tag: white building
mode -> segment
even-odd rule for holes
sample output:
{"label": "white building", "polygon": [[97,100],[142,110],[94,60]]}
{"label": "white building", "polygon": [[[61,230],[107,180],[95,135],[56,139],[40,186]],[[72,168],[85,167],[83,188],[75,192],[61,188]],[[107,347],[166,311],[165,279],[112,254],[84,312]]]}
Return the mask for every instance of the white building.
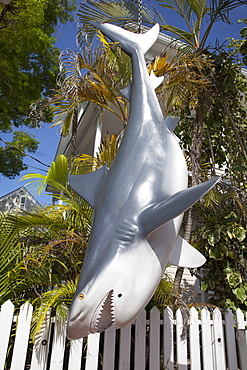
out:
{"label": "white building", "polygon": [[31,194],[29,193],[25,187],[21,187],[1,197],[0,198],[0,211],[2,212],[6,212],[17,213],[21,210],[26,211],[30,211],[35,208],[41,208],[41,206]]}

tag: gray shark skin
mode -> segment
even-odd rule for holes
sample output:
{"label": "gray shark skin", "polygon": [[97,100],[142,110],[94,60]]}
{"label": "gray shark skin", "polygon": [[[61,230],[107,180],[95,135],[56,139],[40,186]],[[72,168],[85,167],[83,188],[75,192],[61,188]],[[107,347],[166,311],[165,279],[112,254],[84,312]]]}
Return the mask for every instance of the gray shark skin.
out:
{"label": "gray shark skin", "polygon": [[111,168],[107,171],[105,167],[92,173],[80,176],[70,176],[69,180],[72,188],[93,206],[94,213],[91,236],[77,288],[70,309],[67,328],[67,336],[71,339],[77,339],[95,332],[100,332],[112,325],[121,328],[133,321],[151,298],[168,264],[176,264],[181,266],[196,267],[202,265],[206,259],[178,235],[184,211],[190,207],[215,185],[219,178],[215,178],[191,188],[187,188],[188,175],[184,156],[173,130],[179,119],[168,117],[164,120],[154,89],[161,81],[155,82],[155,76],[148,76],[144,55],[157,39],[160,25],[156,25],[145,34],[136,34],[110,24],[95,23],[94,25],[113,41],[118,41],[122,48],[132,57],[133,80],[126,92],[131,103],[128,124],[119,150]]}

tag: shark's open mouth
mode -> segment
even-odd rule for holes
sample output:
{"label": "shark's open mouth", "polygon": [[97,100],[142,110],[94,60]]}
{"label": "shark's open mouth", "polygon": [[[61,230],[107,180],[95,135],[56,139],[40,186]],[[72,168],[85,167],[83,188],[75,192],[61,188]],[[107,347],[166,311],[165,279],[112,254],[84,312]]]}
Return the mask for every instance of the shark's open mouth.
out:
{"label": "shark's open mouth", "polygon": [[95,311],[91,324],[91,333],[100,332],[104,330],[115,323],[115,313],[114,296],[114,292],[115,291],[111,290],[105,296]]}

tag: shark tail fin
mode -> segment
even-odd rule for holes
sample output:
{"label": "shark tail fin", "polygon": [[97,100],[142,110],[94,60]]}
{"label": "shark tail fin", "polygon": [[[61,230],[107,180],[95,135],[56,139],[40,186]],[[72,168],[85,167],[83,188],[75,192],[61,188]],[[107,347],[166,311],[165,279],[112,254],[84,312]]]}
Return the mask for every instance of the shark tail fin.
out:
{"label": "shark tail fin", "polygon": [[137,45],[144,54],[150,49],[157,39],[159,34],[159,23],[155,24],[152,28],[145,33],[141,34],[134,33],[127,30],[123,28],[107,23],[103,23],[94,21],[90,21],[93,26],[101,31],[108,37],[113,41],[118,42],[121,46],[123,50],[127,53],[131,55],[135,52]]}

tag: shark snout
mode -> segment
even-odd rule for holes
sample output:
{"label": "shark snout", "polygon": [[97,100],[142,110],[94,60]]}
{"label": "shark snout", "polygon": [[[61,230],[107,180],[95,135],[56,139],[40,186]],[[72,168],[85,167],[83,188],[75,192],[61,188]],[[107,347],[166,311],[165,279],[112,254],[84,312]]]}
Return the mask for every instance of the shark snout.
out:
{"label": "shark snout", "polygon": [[116,322],[115,308],[114,295],[114,290],[112,289],[106,293],[102,300],[94,305],[92,296],[88,301],[85,297],[82,301],[79,305],[80,295],[85,295],[80,293],[76,300],[73,303],[71,307],[70,314],[68,319],[67,330],[67,335],[69,339],[76,339],[84,337],[91,333],[101,332]]}

